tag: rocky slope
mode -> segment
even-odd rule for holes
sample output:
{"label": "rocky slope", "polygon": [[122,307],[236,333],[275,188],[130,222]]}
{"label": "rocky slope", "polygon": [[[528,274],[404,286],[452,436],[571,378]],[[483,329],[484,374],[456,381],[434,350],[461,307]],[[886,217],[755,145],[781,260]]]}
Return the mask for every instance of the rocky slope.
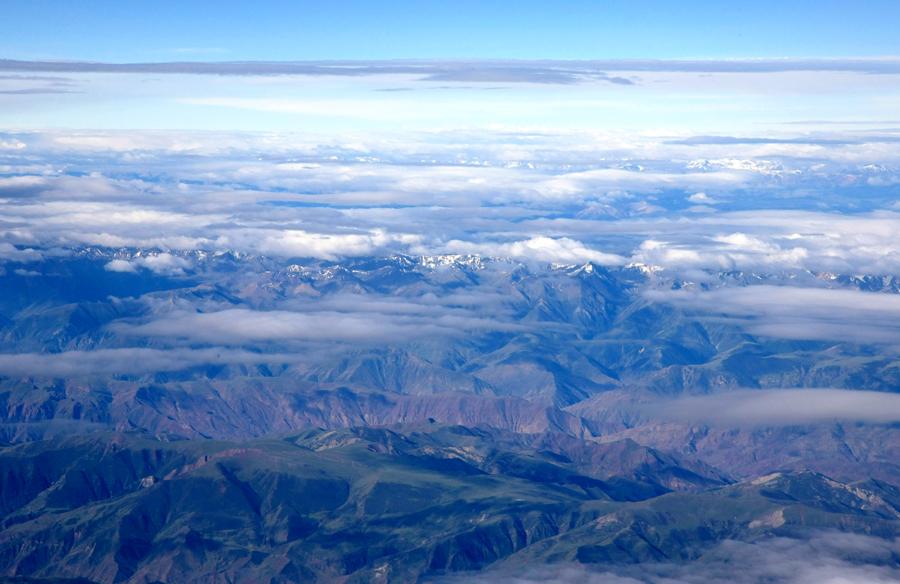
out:
{"label": "rocky slope", "polygon": [[[702,492],[672,493],[646,480],[654,474],[645,456],[622,455],[634,445],[605,449],[589,463],[568,461],[562,453],[539,449],[553,437],[532,438],[534,446],[504,450],[504,439],[462,428],[430,426],[401,433],[382,430],[313,431],[283,439],[231,443],[208,441],[161,443],[119,434],[25,444],[0,451],[3,491],[0,554],[6,575],[83,577],[98,582],[207,582],[219,578],[237,582],[343,581],[348,582],[414,582],[423,576],[477,570],[501,560],[539,559],[543,561],[622,562],[686,559],[718,541],[792,533],[799,529],[834,527],[889,538],[900,534],[898,491],[876,483],[848,485],[814,473],[778,474],[724,487],[721,479],[706,476]],[[602,480],[578,471],[579,467],[596,475],[614,474]],[[614,476],[621,471],[643,479]],[[602,461],[619,460],[619,469]]]}

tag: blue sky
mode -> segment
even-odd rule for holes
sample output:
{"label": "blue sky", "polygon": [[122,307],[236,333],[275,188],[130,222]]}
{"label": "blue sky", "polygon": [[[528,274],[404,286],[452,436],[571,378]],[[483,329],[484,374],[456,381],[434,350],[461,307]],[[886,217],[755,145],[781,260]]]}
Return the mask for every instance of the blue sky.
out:
{"label": "blue sky", "polygon": [[[900,97],[900,42],[893,28],[900,20],[900,2],[876,0],[855,3],[839,0],[776,2],[667,1],[545,2],[433,2],[314,2],[108,1],[6,0],[0,10],[0,59],[83,61],[114,63],[355,60],[358,71],[349,75],[344,65],[326,71],[302,68],[274,73],[259,64],[242,64],[241,70],[122,67],[114,73],[71,63],[51,69],[0,61],[0,129],[147,129],[345,132],[510,127],[690,133],[751,133],[783,129],[785,123],[812,120],[867,122],[896,119]],[[638,64],[629,59],[656,59],[664,64]],[[384,59],[414,60],[385,66]],[[549,62],[594,59],[589,63]]]}
{"label": "blue sky", "polygon": [[372,2],[368,1],[303,2],[293,1],[239,2],[218,0],[131,2],[115,0],[5,0],[0,21],[0,57],[22,59],[81,59],[106,61],[368,59],[397,58],[539,58],[562,59],[613,58],[671,58],[880,56],[900,54],[897,25],[900,20],[900,2],[893,0],[808,0],[737,2],[635,0],[546,2],[542,1],[493,2],[464,0],[441,2],[429,0]]}

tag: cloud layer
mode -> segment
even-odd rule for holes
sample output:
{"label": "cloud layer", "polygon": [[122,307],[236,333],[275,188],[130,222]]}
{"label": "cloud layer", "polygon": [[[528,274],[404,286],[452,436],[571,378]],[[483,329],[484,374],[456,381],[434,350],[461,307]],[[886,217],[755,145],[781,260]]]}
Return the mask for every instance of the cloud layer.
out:
{"label": "cloud layer", "polygon": [[[789,270],[855,274],[882,274],[900,271],[900,252],[895,235],[900,228],[896,188],[900,183],[898,144],[871,141],[863,135],[823,140],[812,154],[790,139],[771,143],[722,141],[672,144],[667,138],[497,131],[491,134],[396,135],[388,140],[361,137],[303,138],[288,134],[117,133],[16,133],[2,136],[0,191],[0,259],[37,257],[39,248],[87,245],[156,248],[161,252],[129,265],[116,261],[110,270],[189,271],[167,252],[201,249],[289,257],[339,258],[391,254],[481,253],[550,262],[620,265],[634,263],[676,272],[735,270],[773,272]],[[833,195],[811,197],[821,183],[832,185]]]}
{"label": "cloud layer", "polygon": [[464,582],[503,584],[537,584],[542,582],[600,584],[757,584],[761,582],[776,582],[786,584],[889,584],[897,582],[897,559],[900,549],[898,541],[837,532],[822,532],[806,540],[777,537],[753,543],[725,541],[706,553],[698,560],[682,563],[647,563],[614,569],[576,565],[529,565],[519,568],[499,568],[480,574],[446,578],[437,582]]}
{"label": "cloud layer", "polygon": [[661,418],[682,421],[707,423],[724,426],[776,426],[802,424],[814,424],[833,421],[854,421],[883,424],[900,423],[900,394],[868,391],[825,389],[778,389],[774,390],[740,390],[716,395],[687,397],[652,404],[646,408],[648,413]]}
{"label": "cloud layer", "polygon": [[291,363],[297,361],[298,355],[264,354],[218,348],[190,350],[164,350],[144,348],[122,348],[118,349],[98,349],[86,351],[67,351],[59,353],[0,353],[0,376],[21,377],[50,377],[63,378],[128,374],[145,374],[176,371],[210,365],[250,365]]}
{"label": "cloud layer", "polygon": [[[564,61],[490,60],[452,61],[344,61],[270,62],[171,62],[149,63],[111,63],[72,61],[38,61],[0,60],[0,71],[71,73],[144,73],[169,74],[357,76],[412,74],[434,81],[499,82],[504,81],[561,84],[573,83],[581,79],[608,79],[606,71],[704,73],[765,73],[807,71],[814,72],[851,72],[889,74],[900,74],[900,58],[863,58],[807,59],[791,58],[785,59],[671,60],[637,59]],[[613,77],[614,82],[621,78]]]}
{"label": "cloud layer", "polygon": [[857,290],[845,290],[759,285],[737,288],[725,287],[707,291],[689,290],[648,291],[646,297],[654,301],[669,303],[706,314],[711,318],[725,317],[742,326],[749,332],[756,335],[803,340],[844,341],[900,345],[900,294],[864,292]]}

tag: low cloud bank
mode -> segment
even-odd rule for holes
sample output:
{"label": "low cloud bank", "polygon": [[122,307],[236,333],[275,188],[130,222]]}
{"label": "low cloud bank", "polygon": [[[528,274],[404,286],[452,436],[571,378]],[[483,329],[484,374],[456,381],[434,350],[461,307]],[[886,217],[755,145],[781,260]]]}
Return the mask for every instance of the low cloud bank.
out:
{"label": "low cloud bank", "polygon": [[657,290],[647,292],[646,296],[653,301],[673,304],[681,308],[731,318],[752,334],[772,337],[801,340],[845,341],[863,343],[900,344],[900,295],[846,290],[758,285],[736,288],[721,288],[709,291],[687,290]]}
{"label": "low cloud bank", "polygon": [[[116,323],[110,328],[115,332],[132,337],[152,337],[218,345],[294,341],[356,343],[402,341],[432,337],[456,336],[471,331],[523,331],[525,326],[499,320],[495,316],[486,316],[476,309],[479,298],[469,299],[475,305],[466,307],[441,305],[441,299],[431,296],[398,300],[387,297],[371,297],[364,295],[343,295],[327,299],[297,304],[303,311],[285,310],[257,310],[233,308],[210,312],[173,311],[142,324]],[[466,298],[450,297],[442,301],[460,303]]]}
{"label": "low cloud bank", "polygon": [[544,584],[549,582],[567,584],[755,584],[766,582],[785,584],[891,584],[900,582],[900,541],[839,532],[823,532],[805,540],[777,537],[754,543],[727,541],[720,543],[695,561],[684,563],[644,563],[632,566],[613,567],[571,564],[559,565],[531,565],[493,569],[480,574],[470,574],[433,580],[442,584],[466,583],[483,584]]}
{"label": "low cloud bank", "polygon": [[114,375],[121,374],[143,374],[176,371],[206,365],[242,364],[246,365],[288,363],[300,360],[297,355],[265,354],[219,348],[199,349],[195,350],[185,349],[164,350],[144,348],[123,348],[119,349],[102,349],[87,351],[69,351],[57,353],[0,353],[0,376],[23,377],[65,377]]}
{"label": "low cloud bank", "polygon": [[645,407],[644,411],[655,416],[688,422],[700,422],[733,426],[748,425],[787,425],[823,422],[831,420],[863,421],[873,423],[889,423],[900,422],[900,394],[881,392],[832,389],[777,389],[773,390],[743,390],[706,396],[680,398],[653,403]]}

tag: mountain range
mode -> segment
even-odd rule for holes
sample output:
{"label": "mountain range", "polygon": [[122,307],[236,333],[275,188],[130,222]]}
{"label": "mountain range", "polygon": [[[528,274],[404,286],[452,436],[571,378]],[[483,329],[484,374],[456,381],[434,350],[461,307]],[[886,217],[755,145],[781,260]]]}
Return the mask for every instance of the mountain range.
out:
{"label": "mountain range", "polygon": [[[169,582],[414,582],[485,570],[537,565],[627,566],[639,562],[694,562],[725,541],[755,542],[837,531],[890,541],[900,536],[900,423],[896,416],[900,363],[884,342],[830,337],[791,338],[760,327],[768,312],[728,303],[700,307],[695,299],[795,287],[892,299],[900,290],[897,276],[794,271],[701,271],[686,279],[646,265],[550,264],[476,255],[368,257],[342,260],[282,259],[231,252],[168,252],[156,249],[86,247],[44,250],[42,257],[0,276],[0,571],[13,581]],[[769,410],[747,409],[748,395],[773,405]],[[826,405],[852,395],[824,414],[810,404]],[[859,414],[854,397],[877,404]],[[900,566],[898,553],[886,565]]]}

